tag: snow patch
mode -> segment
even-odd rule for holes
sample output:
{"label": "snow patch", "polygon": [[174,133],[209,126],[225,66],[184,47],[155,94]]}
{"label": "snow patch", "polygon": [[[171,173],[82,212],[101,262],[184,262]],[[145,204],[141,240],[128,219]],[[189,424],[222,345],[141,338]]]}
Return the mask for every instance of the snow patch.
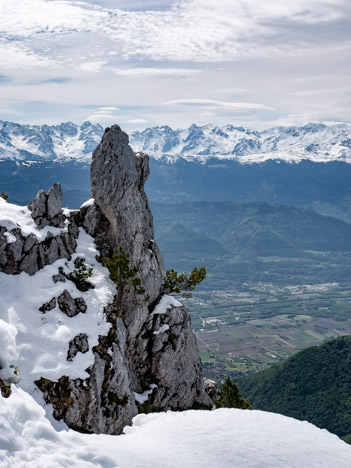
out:
{"label": "snow patch", "polygon": [[7,244],[15,243],[16,241],[16,237],[10,232],[8,231],[4,233],[5,236],[7,240]]}
{"label": "snow patch", "polygon": [[92,206],[93,205],[95,201],[94,198],[91,198],[85,202],[81,205],[81,208],[86,207]]}
{"label": "snow patch", "polygon": [[159,303],[155,308],[151,315],[149,316],[151,317],[155,315],[159,315],[166,314],[168,309],[169,310],[173,307],[181,307],[182,305],[181,303],[172,296],[168,295],[163,295]]}
{"label": "snow patch", "polygon": [[7,385],[18,382],[18,378],[14,371],[13,363],[18,357],[16,346],[16,337],[17,331],[15,327],[0,319],[0,379]]}
{"label": "snow patch", "polygon": [[169,329],[170,328],[168,324],[165,324],[163,325],[157,330],[152,333],[155,335],[159,335],[157,334],[163,333]]}
{"label": "snow patch", "polygon": [[149,396],[157,386],[156,384],[151,384],[149,390],[147,390],[140,394],[135,392],[133,392],[135,400],[140,403],[142,404],[146,402],[147,401]]}
{"label": "snow patch", "polygon": [[20,228],[23,236],[26,237],[32,234],[36,236],[39,241],[44,241],[46,238],[48,233],[50,232],[55,236],[67,231],[68,225],[67,219],[63,229],[50,226],[47,226],[41,229],[36,225],[27,206],[20,206],[9,203],[0,197],[0,226],[4,227],[9,231]]}

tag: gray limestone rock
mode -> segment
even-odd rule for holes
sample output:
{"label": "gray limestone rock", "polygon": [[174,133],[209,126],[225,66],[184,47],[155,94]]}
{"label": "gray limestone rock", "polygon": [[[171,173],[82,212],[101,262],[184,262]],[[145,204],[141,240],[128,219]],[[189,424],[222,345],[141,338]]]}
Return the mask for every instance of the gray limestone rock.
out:
{"label": "gray limestone rock", "polygon": [[62,267],[59,267],[58,272],[59,273],[55,275],[54,274],[52,278],[54,282],[54,283],[61,282],[66,282],[66,277],[64,273],[64,271]]}
{"label": "gray limestone rock", "polygon": [[[0,225],[0,271],[14,275],[25,272],[32,276],[39,270],[63,258],[70,259],[72,254],[76,248],[76,240],[79,234],[78,223],[79,225],[79,214],[73,212],[69,218],[68,227],[58,234],[54,235],[48,231],[46,238],[40,242],[34,234],[25,235],[15,223],[10,224],[6,227]],[[62,212],[61,205],[62,199],[61,188],[59,184],[55,184],[47,196],[41,189],[37,195],[34,201],[28,205],[34,220],[39,227],[48,226],[59,227],[63,227],[65,223],[65,217]],[[9,240],[9,233],[8,228],[13,239]]]}
{"label": "gray limestone rock", "polygon": [[70,341],[69,346],[69,348],[67,356],[67,360],[69,361],[73,361],[74,357],[76,356],[79,351],[80,353],[84,354],[89,351],[88,336],[84,333],[80,333],[82,334],[77,335],[74,339]]}
{"label": "gray limestone rock", "polygon": [[47,194],[42,190],[40,190],[33,201],[28,205],[29,209],[31,210],[33,219],[41,218],[45,217],[47,210]]}
{"label": "gray limestone rock", "polygon": [[56,306],[56,298],[54,297],[48,302],[44,304],[40,307],[39,306],[39,311],[43,312],[44,313],[54,309]]}
{"label": "gray limestone rock", "polygon": [[62,194],[61,185],[56,183],[55,183],[51,189],[49,190],[47,198],[47,214],[49,219],[51,219],[58,215],[61,212],[62,208]]}
{"label": "gray limestone rock", "polygon": [[100,144],[94,152],[91,167],[92,194],[98,207],[109,222],[109,228],[106,233],[106,237],[112,249],[123,247],[130,257],[131,266],[138,268],[141,280],[150,297],[151,302],[158,298],[164,271],[164,263],[158,247],[154,240],[153,219],[144,189],[144,185],[149,175],[148,156],[143,154],[134,154],[129,145],[128,135],[121,130],[119,126],[115,125],[106,131]]}
{"label": "gray limestone rock", "polygon": [[47,226],[63,227],[65,218],[62,213],[62,194],[61,185],[56,182],[47,194],[42,190],[39,191],[35,199],[28,206],[28,207],[32,213],[32,218],[38,226],[40,228]]}
{"label": "gray limestone rock", "polygon": [[61,311],[65,313],[69,317],[73,317],[81,313],[85,313],[87,308],[86,304],[83,298],[72,298],[71,294],[65,289],[62,294],[57,298],[58,305]]}
{"label": "gray limestone rock", "polygon": [[219,389],[218,385],[216,381],[211,379],[204,379],[204,383],[205,387],[207,393],[213,401],[217,399],[218,397],[218,393]]}

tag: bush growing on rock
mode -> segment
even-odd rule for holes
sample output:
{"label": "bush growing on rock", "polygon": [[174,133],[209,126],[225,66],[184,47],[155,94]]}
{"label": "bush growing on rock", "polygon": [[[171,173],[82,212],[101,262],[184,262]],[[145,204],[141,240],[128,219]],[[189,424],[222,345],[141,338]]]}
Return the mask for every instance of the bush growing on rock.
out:
{"label": "bush growing on rock", "polygon": [[[131,267],[129,257],[129,256],[121,245],[119,248],[114,250],[113,255],[109,258],[104,256],[103,264],[109,271],[109,278],[116,284],[118,292],[117,301],[121,301],[124,293],[129,292],[133,292],[138,295],[142,295],[145,294],[145,289],[142,284],[141,279],[137,276],[138,270],[136,267]],[[148,300],[148,296],[145,299],[146,302]]]}
{"label": "bush growing on rock", "polygon": [[[168,294],[174,293],[178,294],[184,291],[193,291],[199,283],[200,284],[206,277],[206,269],[204,266],[199,268],[194,267],[191,273],[185,273],[179,274],[172,269],[166,271],[163,282],[164,293]],[[191,297],[191,293],[183,293],[183,297]]]}
{"label": "bush growing on rock", "polygon": [[79,258],[74,262],[75,268],[72,274],[75,278],[77,281],[81,282],[85,281],[92,276],[93,269],[92,267],[88,268],[83,259]]}
{"label": "bush growing on rock", "polygon": [[8,198],[8,194],[7,196],[4,192],[1,192],[0,195],[0,197],[4,199],[5,200],[9,199]]}

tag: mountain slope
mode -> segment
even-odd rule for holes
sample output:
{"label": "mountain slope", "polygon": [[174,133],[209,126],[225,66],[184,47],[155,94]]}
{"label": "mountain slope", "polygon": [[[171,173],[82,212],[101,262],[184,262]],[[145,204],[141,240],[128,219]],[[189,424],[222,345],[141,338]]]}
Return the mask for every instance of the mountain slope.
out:
{"label": "mountain slope", "polygon": [[205,284],[208,288],[219,289],[219,285],[226,287],[233,284],[239,287],[243,282],[272,282],[276,284],[313,284],[333,281],[338,282],[348,281],[351,277],[350,261],[351,255],[350,239],[351,235],[351,225],[337,219],[323,216],[312,211],[284,205],[275,205],[264,203],[210,202],[192,202],[173,204],[163,204],[151,202],[155,220],[155,236],[164,253],[167,267],[179,270],[189,270],[194,264],[207,266],[208,276]]}
{"label": "mountain slope", "polygon": [[325,428],[339,436],[343,436],[351,433],[351,342],[351,336],[344,336],[315,347],[311,347],[301,351],[284,362],[267,370],[239,380],[239,385],[242,392],[250,401],[254,408],[279,413],[302,420],[306,420],[321,428]]}

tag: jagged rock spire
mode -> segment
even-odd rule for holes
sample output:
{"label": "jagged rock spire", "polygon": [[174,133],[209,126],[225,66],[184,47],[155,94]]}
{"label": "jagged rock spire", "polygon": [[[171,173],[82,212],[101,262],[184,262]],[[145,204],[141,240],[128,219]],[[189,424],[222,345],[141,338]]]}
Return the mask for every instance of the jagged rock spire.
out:
{"label": "jagged rock spire", "polygon": [[149,175],[149,157],[141,153],[135,154],[129,145],[129,137],[117,124],[106,130],[101,142],[94,152],[91,167],[91,175],[92,193],[97,205],[110,224],[107,234],[107,240],[112,249],[122,246],[130,256],[131,265],[137,267],[142,281],[149,294],[151,302],[159,296],[164,269],[164,262],[158,247],[154,240],[154,234],[153,219],[144,189],[145,183]]}

